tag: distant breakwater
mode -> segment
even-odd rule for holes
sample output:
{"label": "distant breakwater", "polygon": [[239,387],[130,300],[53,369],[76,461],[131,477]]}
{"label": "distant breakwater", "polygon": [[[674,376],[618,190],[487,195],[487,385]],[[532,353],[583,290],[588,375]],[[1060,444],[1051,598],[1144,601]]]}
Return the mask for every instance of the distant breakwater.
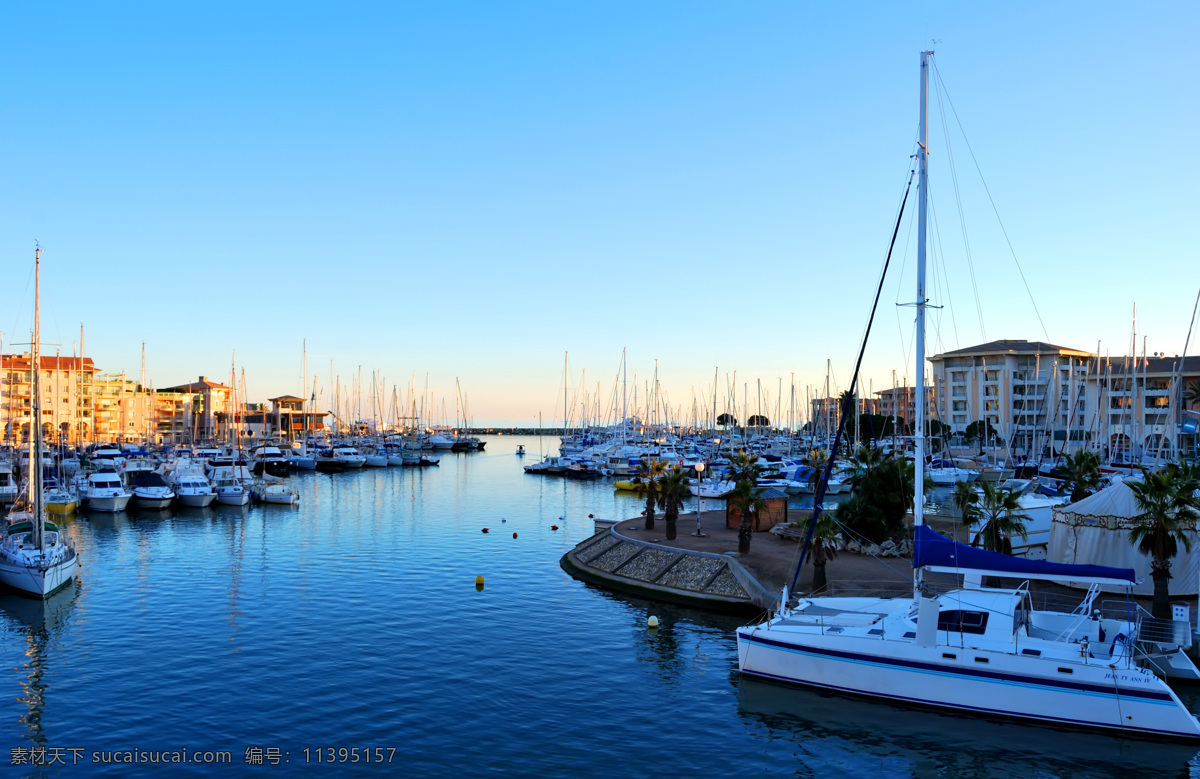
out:
{"label": "distant breakwater", "polygon": [[565,434],[578,431],[569,430],[565,432],[562,428],[497,427],[479,427],[475,428],[466,428],[465,433],[469,435],[523,435],[560,437]]}

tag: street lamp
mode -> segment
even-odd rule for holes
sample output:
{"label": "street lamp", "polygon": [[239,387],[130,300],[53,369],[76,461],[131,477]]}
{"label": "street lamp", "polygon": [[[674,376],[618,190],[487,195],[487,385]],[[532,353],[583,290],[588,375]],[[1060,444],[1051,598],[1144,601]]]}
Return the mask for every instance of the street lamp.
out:
{"label": "street lamp", "polygon": [[702,476],[705,469],[705,463],[699,462],[694,466],[697,473],[697,495],[696,518],[696,532],[693,534],[697,537],[705,537],[701,530],[701,505],[702,499],[701,495],[702,481]]}

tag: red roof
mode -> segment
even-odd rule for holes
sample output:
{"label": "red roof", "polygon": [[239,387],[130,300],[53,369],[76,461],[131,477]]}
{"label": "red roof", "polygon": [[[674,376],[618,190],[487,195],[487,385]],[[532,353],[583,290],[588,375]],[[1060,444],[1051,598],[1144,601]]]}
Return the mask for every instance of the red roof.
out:
{"label": "red roof", "polygon": [[[47,370],[96,371],[92,358],[86,358],[40,355],[41,369]],[[3,364],[5,368],[22,369],[29,369],[33,355],[29,353],[22,354],[10,354],[2,355]]]}

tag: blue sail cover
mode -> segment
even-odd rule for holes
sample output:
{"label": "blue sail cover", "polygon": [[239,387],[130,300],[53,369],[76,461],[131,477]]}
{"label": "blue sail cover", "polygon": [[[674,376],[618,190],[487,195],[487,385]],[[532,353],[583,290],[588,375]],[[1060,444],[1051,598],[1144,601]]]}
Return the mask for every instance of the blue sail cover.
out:
{"label": "blue sail cover", "polygon": [[1011,574],[1015,577],[1025,576],[1041,579],[1096,580],[1100,579],[1119,580],[1136,584],[1135,570],[1094,565],[1078,565],[1031,560],[1007,555],[956,542],[939,534],[928,526],[922,525],[915,528],[914,568],[933,566],[944,568],[985,571],[1000,575]]}

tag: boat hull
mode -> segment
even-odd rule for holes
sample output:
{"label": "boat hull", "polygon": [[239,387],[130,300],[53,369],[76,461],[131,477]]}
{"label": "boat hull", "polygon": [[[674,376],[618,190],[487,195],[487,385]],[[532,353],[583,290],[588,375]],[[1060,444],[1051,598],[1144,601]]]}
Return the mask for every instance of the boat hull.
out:
{"label": "boat hull", "polygon": [[67,585],[73,576],[78,556],[72,553],[69,559],[41,569],[23,567],[6,560],[0,560],[0,583],[10,588],[35,597],[45,598]]}
{"label": "boat hull", "polygon": [[1147,671],[1101,665],[1075,667],[1069,676],[1057,670],[1061,664],[1049,659],[1032,670],[1028,659],[1000,652],[940,645],[926,647],[883,640],[806,634],[801,643],[750,627],[738,631],[739,663],[742,673],[770,680],[919,705],[1089,729],[1110,730],[1143,737],[1200,741],[1200,724],[1165,683]]}
{"label": "boat hull", "polygon": [[68,515],[75,512],[78,506],[78,500],[71,500],[71,501],[47,503],[46,508],[47,513],[61,516]]}
{"label": "boat hull", "polygon": [[134,504],[139,508],[152,509],[164,509],[169,508],[174,499],[174,495],[158,497],[146,497],[134,495]]}
{"label": "boat hull", "polygon": [[249,504],[251,500],[251,493],[248,491],[226,492],[217,494],[217,502],[222,505],[239,506],[244,506]]}
{"label": "boat hull", "polygon": [[89,510],[102,512],[120,512],[126,510],[132,497],[131,495],[124,495],[122,496],[100,497],[92,497],[87,499],[87,507]]}
{"label": "boat hull", "polygon": [[188,507],[201,508],[209,506],[215,501],[217,496],[212,493],[205,494],[177,495],[180,506]]}

